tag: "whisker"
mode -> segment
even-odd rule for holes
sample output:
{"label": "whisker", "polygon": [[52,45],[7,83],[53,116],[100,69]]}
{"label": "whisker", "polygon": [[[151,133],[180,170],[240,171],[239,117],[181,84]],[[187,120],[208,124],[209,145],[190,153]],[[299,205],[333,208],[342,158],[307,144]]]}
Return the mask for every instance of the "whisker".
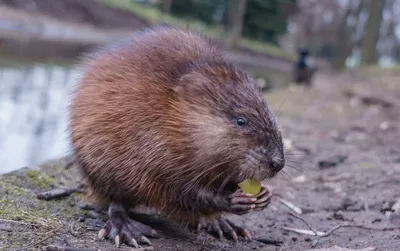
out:
{"label": "whisker", "polygon": [[280,172],[281,173],[287,178],[292,179],[292,178],[286,171],[282,169]]}
{"label": "whisker", "polygon": [[298,164],[294,165],[291,164],[293,163],[286,163],[285,167],[288,167],[293,169],[297,171],[303,171],[304,169],[308,171],[312,170],[308,167],[303,165]]}
{"label": "whisker", "polygon": [[285,155],[286,156],[291,156],[296,155],[294,156],[299,155],[307,155],[305,153],[299,152],[298,153],[294,152],[288,152],[284,153]]}
{"label": "whisker", "polygon": [[289,164],[295,165],[302,166],[303,166],[303,167],[307,165],[307,166],[311,164],[310,163],[306,163],[299,161],[295,161],[295,160],[293,161],[287,161],[284,163]]}
{"label": "whisker", "polygon": [[282,102],[281,103],[277,110],[275,112],[276,115],[274,116],[277,117],[279,116],[279,113],[280,109],[285,102],[288,96],[287,94],[286,96]]}

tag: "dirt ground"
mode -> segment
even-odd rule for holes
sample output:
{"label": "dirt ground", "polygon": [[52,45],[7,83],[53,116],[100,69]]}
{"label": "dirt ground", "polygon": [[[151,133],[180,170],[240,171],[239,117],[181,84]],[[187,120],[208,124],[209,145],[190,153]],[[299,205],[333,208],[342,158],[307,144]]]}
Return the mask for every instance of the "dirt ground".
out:
{"label": "dirt ground", "polygon": [[[269,182],[276,195],[270,206],[263,211],[249,214],[241,217],[232,216],[233,220],[247,227],[255,239],[251,242],[220,240],[203,233],[198,236],[175,228],[161,230],[162,238],[152,240],[154,250],[225,250],[301,251],[316,248],[327,248],[337,245],[343,248],[359,249],[374,247],[376,251],[400,251],[400,132],[399,128],[400,108],[400,85],[396,82],[400,75],[399,71],[371,69],[335,75],[320,74],[316,76],[314,88],[308,89],[293,87],[268,93],[267,100],[277,113],[278,121],[285,133],[287,166],[279,176]],[[109,241],[101,241],[96,238],[97,232],[104,223],[106,214],[88,210],[84,207],[84,194],[78,192],[57,200],[44,201],[36,198],[36,193],[59,187],[74,187],[78,179],[74,168],[64,171],[62,160],[41,166],[38,170],[26,169],[0,177],[0,250],[58,250],[44,247],[51,245],[71,247],[63,250],[117,250]],[[327,234],[321,237],[294,232],[289,228],[306,230],[312,234],[318,231]],[[301,210],[300,214],[283,203],[282,199]],[[134,250],[123,244],[119,250]]]}

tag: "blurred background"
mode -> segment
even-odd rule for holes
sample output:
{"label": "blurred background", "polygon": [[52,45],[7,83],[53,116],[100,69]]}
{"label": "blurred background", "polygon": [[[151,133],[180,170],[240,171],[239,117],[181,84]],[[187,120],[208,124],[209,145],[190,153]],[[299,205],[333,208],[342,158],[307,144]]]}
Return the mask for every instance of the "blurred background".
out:
{"label": "blurred background", "polygon": [[394,0],[157,0],[0,0],[0,174],[29,165],[33,165],[69,154],[69,146],[67,128],[67,109],[69,94],[79,79],[80,71],[78,65],[80,56],[112,40],[123,37],[132,32],[155,24],[164,23],[201,31],[216,41],[236,64],[252,73],[266,92],[278,88],[287,88],[293,81],[293,72],[300,48],[307,48],[311,56],[318,73],[325,72],[335,74],[341,71],[366,65],[377,67],[395,67],[400,56],[400,15],[400,1]]}

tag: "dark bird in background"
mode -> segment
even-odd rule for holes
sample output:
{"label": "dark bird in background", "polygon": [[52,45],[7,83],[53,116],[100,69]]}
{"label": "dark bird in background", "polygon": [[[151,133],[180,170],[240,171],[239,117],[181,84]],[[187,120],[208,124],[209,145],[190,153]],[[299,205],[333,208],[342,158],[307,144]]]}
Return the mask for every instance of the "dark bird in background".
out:
{"label": "dark bird in background", "polygon": [[294,82],[300,85],[304,84],[305,85],[309,86],[312,84],[312,80],[313,76],[316,71],[316,66],[309,61],[309,52],[308,50],[303,48],[298,51],[298,58],[294,65],[293,78]]}

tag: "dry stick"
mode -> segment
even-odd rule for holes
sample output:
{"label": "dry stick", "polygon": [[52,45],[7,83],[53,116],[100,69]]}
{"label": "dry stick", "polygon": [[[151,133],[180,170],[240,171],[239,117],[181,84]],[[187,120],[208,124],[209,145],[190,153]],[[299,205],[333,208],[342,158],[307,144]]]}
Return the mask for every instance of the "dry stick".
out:
{"label": "dry stick", "polygon": [[329,236],[336,231],[341,228],[351,228],[349,227],[359,228],[367,230],[383,231],[387,231],[400,230],[400,227],[388,227],[382,228],[370,227],[362,225],[361,225],[342,224],[335,227],[324,234],[318,236],[318,231],[317,231],[304,219],[302,217],[289,212],[288,214],[300,220],[307,225],[307,226],[317,237],[317,239],[313,242],[312,246],[313,248],[318,244],[319,240],[325,237]]}
{"label": "dry stick", "polygon": [[293,211],[298,214],[302,214],[302,212],[301,208],[298,207],[292,203],[285,200],[284,200],[280,194],[275,194],[274,196],[284,205]]}
{"label": "dry stick", "polygon": [[59,188],[48,191],[42,192],[38,194],[37,193],[37,198],[41,200],[49,200],[56,199],[68,196],[73,193],[78,191],[78,188]]}
{"label": "dry stick", "polygon": [[313,243],[312,246],[313,248],[318,244],[319,240],[330,235],[341,228],[351,228],[351,227],[363,229],[368,230],[383,231],[387,231],[400,230],[400,227],[390,227],[380,228],[370,227],[362,225],[340,224],[342,225],[339,225],[330,230],[323,235],[318,237]]}
{"label": "dry stick", "polygon": [[55,246],[48,246],[43,250],[48,251],[97,251],[97,249],[85,249],[69,247]]}
{"label": "dry stick", "polygon": [[0,218],[0,221],[3,222],[15,224],[26,225],[30,226],[39,227],[38,225],[30,223],[26,223],[24,222],[11,220],[5,219]]}
{"label": "dry stick", "polygon": [[301,217],[290,212],[288,214],[300,220],[307,225],[307,227],[316,235],[314,236],[318,236],[318,231],[313,228],[306,220]]}
{"label": "dry stick", "polygon": [[48,235],[44,238],[38,241],[27,245],[27,247],[33,247],[38,245],[51,238],[57,231],[61,229],[62,226],[57,227],[59,228],[50,231],[45,234]]}

